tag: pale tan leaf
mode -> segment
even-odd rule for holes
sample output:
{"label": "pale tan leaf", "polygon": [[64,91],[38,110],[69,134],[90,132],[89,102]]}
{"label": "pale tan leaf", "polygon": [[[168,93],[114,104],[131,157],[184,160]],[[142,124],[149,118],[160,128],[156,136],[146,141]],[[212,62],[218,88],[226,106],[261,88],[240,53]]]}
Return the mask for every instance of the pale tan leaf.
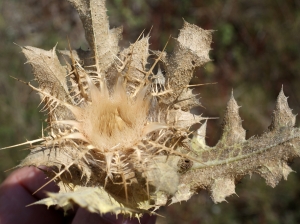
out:
{"label": "pale tan leaf", "polygon": [[295,125],[296,119],[296,115],[294,115],[288,105],[287,98],[289,98],[284,95],[283,89],[281,89],[280,93],[277,99],[276,108],[274,112],[273,111],[272,122],[269,128],[270,130],[283,127],[287,126],[292,127]]}
{"label": "pale tan leaf", "polygon": [[208,30],[204,30],[195,25],[189,23],[184,21],[184,25],[177,39],[175,39],[175,46],[174,50],[172,54],[168,56],[167,63],[167,76],[169,80],[170,87],[173,91],[173,94],[170,96],[162,98],[164,103],[169,103],[173,101],[181,94],[183,89],[188,85],[190,81],[193,76],[194,70],[198,67],[209,61],[209,52],[211,48],[210,46],[212,41],[212,31]]}
{"label": "pale tan leaf", "polygon": [[223,133],[220,141],[219,144],[233,145],[233,144],[245,141],[246,133],[242,126],[242,121],[239,115],[239,107],[236,102],[232,93],[232,95],[227,105],[227,108],[224,116],[223,125]]}
{"label": "pale tan leaf", "polygon": [[88,187],[76,187],[73,192],[61,193],[46,193],[49,197],[41,200],[32,204],[33,205],[39,204],[43,204],[47,206],[57,205],[65,210],[65,212],[71,208],[73,204],[76,204],[83,208],[84,208],[91,212],[96,213],[102,214],[109,213],[113,213],[117,215],[121,213],[130,216],[134,214],[133,210],[125,207],[119,203],[113,198],[101,187],[97,188],[96,187],[92,188]]}
{"label": "pale tan leaf", "polygon": [[98,73],[104,72],[110,67],[114,60],[114,57],[118,54],[119,50],[118,43],[121,37],[120,36],[122,29],[121,27],[112,29],[109,29],[109,25],[108,18],[106,14],[105,0],[68,0],[75,8],[79,14],[85,30],[85,35],[88,42],[94,54],[95,63],[96,69]]}
{"label": "pale tan leaf", "polygon": [[38,83],[40,88],[44,91],[55,96],[61,100],[68,100],[68,89],[66,79],[67,72],[65,68],[61,65],[59,61],[55,51],[55,46],[52,50],[48,51],[34,47],[26,46],[27,47],[22,47],[22,51],[28,60],[27,63],[31,64],[35,77]]}
{"label": "pale tan leaf", "polygon": [[287,180],[288,176],[291,172],[295,172],[291,169],[292,168],[288,166],[287,163],[283,162],[282,167],[282,173],[284,180]]}
{"label": "pale tan leaf", "polygon": [[155,186],[156,190],[159,191],[163,191],[169,194],[174,194],[177,190],[178,185],[179,181],[179,177],[176,169],[168,164],[167,163],[163,163],[155,162],[145,173],[145,175],[150,185]]}
{"label": "pale tan leaf", "polygon": [[146,69],[147,60],[149,56],[149,36],[145,36],[147,37],[144,37],[132,44],[127,48],[120,52],[120,56],[121,62],[116,62],[118,68],[120,73],[124,75],[127,80],[128,84],[133,86],[136,87],[145,81],[144,80],[145,74],[140,71],[145,71]]}
{"label": "pale tan leaf", "polygon": [[197,106],[200,106],[201,104],[197,98],[197,96],[196,95],[192,93],[192,89],[186,88],[185,88],[179,96],[177,100],[176,105],[177,105],[182,109],[180,110],[187,111],[191,111],[189,110]]}
{"label": "pale tan leaf", "polygon": [[235,184],[233,179],[229,178],[222,178],[218,179],[215,179],[213,183],[211,188],[212,194],[212,198],[215,203],[219,203],[223,201],[226,201],[225,198],[230,195],[235,194]]}
{"label": "pale tan leaf", "polygon": [[177,40],[183,46],[189,49],[195,54],[198,56],[198,60],[195,61],[196,65],[199,66],[209,61],[210,61],[209,55],[209,51],[211,50],[212,35],[212,31],[210,30],[205,30],[193,24],[187,23],[189,22],[184,21],[184,23],[183,27],[180,31],[180,33]]}
{"label": "pale tan leaf", "polygon": [[[31,64],[32,68],[35,78],[39,85],[39,87],[42,91],[51,95],[61,101],[66,102],[73,103],[73,101],[69,94],[68,89],[66,77],[67,71],[60,63],[56,54],[56,47],[48,51],[34,47],[26,46],[27,47],[22,47],[22,51],[27,59],[27,63]],[[54,115],[49,114],[49,118],[53,120],[53,116],[56,119],[71,119],[72,115],[69,110],[62,105],[58,105]],[[40,93],[41,100],[44,100],[45,95]],[[47,109],[51,110],[51,106]]]}
{"label": "pale tan leaf", "polygon": [[204,119],[204,118],[198,115],[195,115],[189,112],[186,112],[179,109],[175,110],[170,110],[168,111],[169,115],[168,120],[168,124],[173,125],[175,125],[182,128],[190,128],[191,125],[198,123],[202,120]]}
{"label": "pale tan leaf", "polygon": [[[53,171],[57,172],[75,161],[76,161],[74,165],[67,171],[65,173],[62,177],[66,182],[76,184],[80,184],[83,182],[87,183],[90,179],[92,172],[91,168],[84,159],[79,159],[78,151],[70,146],[65,145],[63,150],[56,150],[51,147],[46,148],[40,147],[32,148],[30,154],[17,166],[20,167],[30,166],[43,167],[49,167],[49,170],[45,169],[45,171],[53,178]],[[70,176],[70,170],[74,170],[72,176]]]}
{"label": "pale tan leaf", "polygon": [[191,191],[189,185],[185,184],[184,185],[183,183],[178,186],[178,189],[174,196],[172,197],[170,205],[171,204],[173,204],[178,202],[187,201],[191,198],[194,193]]}
{"label": "pale tan leaf", "polygon": [[205,121],[200,127],[197,131],[194,132],[193,137],[190,142],[190,144],[193,149],[196,153],[199,152],[210,149],[211,148],[206,145],[206,136],[207,120],[205,120]]}

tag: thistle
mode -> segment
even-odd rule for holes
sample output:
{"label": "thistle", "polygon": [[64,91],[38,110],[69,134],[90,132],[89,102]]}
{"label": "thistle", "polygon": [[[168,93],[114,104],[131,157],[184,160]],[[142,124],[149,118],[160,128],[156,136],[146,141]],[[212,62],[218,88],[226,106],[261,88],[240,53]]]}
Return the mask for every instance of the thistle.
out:
{"label": "thistle", "polygon": [[[265,178],[268,185],[274,187],[282,177],[286,179],[291,170],[286,162],[300,154],[298,149],[300,130],[294,127],[295,118],[287,104],[287,100],[282,90],[278,97],[272,123],[268,131],[259,137],[253,137],[247,140],[238,111],[239,107],[232,95],[228,103],[223,125],[223,134],[216,146],[210,147],[205,144],[207,118],[191,114],[190,109],[201,104],[190,88],[189,83],[193,76],[194,70],[209,61],[209,55],[212,31],[204,30],[185,21],[178,38],[174,38],[175,48],[171,54],[165,53],[165,48],[161,51],[149,51],[149,35],[141,34],[137,41],[121,51],[117,45],[123,28],[109,29],[104,0],[68,0],[78,12],[85,29],[85,35],[90,47],[88,51],[68,49],[59,52],[66,61],[62,66],[56,54],[56,47],[49,51],[27,46],[21,48],[33,70],[38,87],[25,83],[39,94],[43,105],[41,111],[47,113],[47,125],[41,138],[17,145],[28,145],[30,153],[17,167],[31,166],[42,167],[50,179],[48,183],[54,180],[60,187],[60,193],[48,193],[49,197],[34,204],[57,205],[67,210],[75,203],[89,211],[101,214],[109,212],[117,214],[121,213],[139,218],[143,213],[154,213],[159,207],[187,200],[201,189],[210,190],[213,202],[223,202],[227,196],[235,193],[235,183],[247,174],[258,173]],[[198,122],[202,126],[192,134],[190,127]]]}

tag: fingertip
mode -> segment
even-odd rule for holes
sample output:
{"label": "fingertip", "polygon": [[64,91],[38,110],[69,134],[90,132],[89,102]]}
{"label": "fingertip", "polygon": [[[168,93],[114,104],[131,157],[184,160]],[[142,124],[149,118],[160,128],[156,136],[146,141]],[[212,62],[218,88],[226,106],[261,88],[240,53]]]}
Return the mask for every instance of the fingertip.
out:
{"label": "fingertip", "polygon": [[34,196],[32,195],[32,191],[35,190],[36,186],[40,186],[41,182],[44,181],[44,176],[42,172],[37,169],[33,167],[27,167],[15,171],[9,175],[9,176],[0,186],[0,223],[22,223],[26,224],[33,223],[63,223],[63,213],[55,210],[52,208],[47,209],[46,206],[32,206],[26,207],[26,206],[35,202],[43,196],[41,193]]}
{"label": "fingertip", "polygon": [[[31,194],[32,194],[42,186],[49,181],[49,179],[42,171],[35,167],[31,166],[32,167],[24,167],[17,170],[11,173],[3,183],[3,185],[16,185],[14,184],[20,185],[24,188]],[[45,197],[45,192],[57,192],[59,191],[59,187],[52,181],[42,189],[35,194],[34,195],[37,199],[41,199]]]}

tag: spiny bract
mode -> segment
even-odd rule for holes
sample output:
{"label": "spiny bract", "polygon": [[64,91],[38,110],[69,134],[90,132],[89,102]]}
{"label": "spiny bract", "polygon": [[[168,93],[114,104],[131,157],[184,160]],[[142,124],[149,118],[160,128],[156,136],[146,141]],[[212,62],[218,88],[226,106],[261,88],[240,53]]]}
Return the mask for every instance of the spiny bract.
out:
{"label": "spiny bract", "polygon": [[[149,36],[141,35],[136,42],[120,52],[118,45],[122,28],[109,29],[104,0],[68,0],[78,12],[85,28],[85,34],[90,47],[90,51],[72,50],[59,51],[66,62],[65,66],[61,65],[54,48],[48,51],[31,47],[22,47],[23,52],[31,65],[39,87],[29,86],[40,94],[43,104],[42,111],[47,111],[47,127],[43,132],[43,137],[19,145],[29,145],[30,153],[18,167],[34,165],[44,167],[45,173],[60,186],[60,193],[49,193],[49,197],[35,204],[57,205],[67,210],[74,202],[90,211],[102,214],[108,212],[138,217],[143,213],[148,212],[152,213],[161,206],[187,200],[200,189],[207,189],[211,191],[212,199],[216,202],[224,201],[227,196],[235,193],[235,182],[247,174],[258,173],[265,178],[268,185],[275,186],[283,176],[286,179],[291,170],[286,161],[299,155],[299,129],[294,128],[295,118],[287,104],[287,99],[281,90],[270,129],[260,137],[253,137],[246,141],[238,110],[238,106],[232,95],[225,116],[222,138],[215,147],[208,147],[205,142],[207,118],[191,114],[189,109],[200,105],[189,86],[194,70],[210,60],[208,55],[212,39],[211,35],[212,31],[207,31],[186,22],[180,32],[178,38],[174,38],[175,47],[172,53],[154,51],[149,55]],[[200,128],[190,137],[190,126],[205,120]]]}

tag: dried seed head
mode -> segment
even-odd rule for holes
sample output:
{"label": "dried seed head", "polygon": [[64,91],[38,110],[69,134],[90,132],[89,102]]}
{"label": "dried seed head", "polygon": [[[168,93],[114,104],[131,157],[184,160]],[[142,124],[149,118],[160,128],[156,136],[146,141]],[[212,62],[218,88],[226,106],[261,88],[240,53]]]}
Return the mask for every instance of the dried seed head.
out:
{"label": "dried seed head", "polygon": [[[112,148],[116,149],[128,148],[140,141],[147,133],[147,131],[150,97],[146,97],[147,86],[140,90],[135,98],[128,96],[123,86],[122,78],[120,77],[111,94],[104,83],[101,84],[102,89],[98,89],[91,80],[88,81],[88,85],[90,92],[91,102],[82,107],[69,107],[76,119],[76,125],[73,126],[84,136],[84,140],[102,153],[109,152]],[[61,123],[68,124],[68,121],[61,121]],[[75,121],[70,121],[71,126]]]}

